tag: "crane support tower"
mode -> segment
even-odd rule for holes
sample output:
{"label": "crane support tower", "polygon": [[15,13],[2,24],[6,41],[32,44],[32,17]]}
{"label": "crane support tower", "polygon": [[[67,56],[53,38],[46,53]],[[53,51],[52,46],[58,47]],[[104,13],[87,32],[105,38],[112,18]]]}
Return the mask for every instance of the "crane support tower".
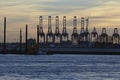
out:
{"label": "crane support tower", "polygon": [[63,16],[63,29],[61,37],[61,42],[68,42],[68,38],[69,38],[66,27],[66,16]]}
{"label": "crane support tower", "polygon": [[83,17],[81,17],[81,29],[79,37],[79,44],[83,47],[85,47],[84,42],[85,44],[85,29],[84,31],[85,23],[85,18]]}
{"label": "crane support tower", "polygon": [[54,43],[58,44],[59,42],[60,44],[61,36],[61,35],[59,31],[59,16],[56,16],[56,22],[55,27],[56,25],[55,30],[54,39]]}
{"label": "crane support tower", "polygon": [[85,37],[85,42],[89,42],[90,40],[90,35],[88,27],[89,27],[89,18],[86,19],[86,24]]}
{"label": "crane support tower", "polygon": [[78,43],[78,36],[79,36],[77,32],[77,18],[78,17],[74,16],[73,21],[73,32],[71,36],[71,40],[73,44],[73,45],[77,45]]}
{"label": "crane support tower", "polygon": [[49,43],[53,43],[54,41],[54,35],[52,31],[51,18],[51,16],[48,16],[48,33],[46,35],[46,42]]}
{"label": "crane support tower", "polygon": [[98,34],[96,28],[94,27],[92,32],[91,33],[91,38],[90,43],[91,47],[99,47],[97,46],[98,40]]}
{"label": "crane support tower", "polygon": [[38,34],[37,42],[38,44],[41,43],[39,44],[45,43],[45,34],[43,30],[43,17],[41,15],[39,18],[39,25],[37,25],[37,36]]}
{"label": "crane support tower", "polygon": [[108,34],[107,33],[106,28],[102,28],[102,32],[100,36],[101,47],[107,47],[108,38]]}
{"label": "crane support tower", "polygon": [[83,42],[84,40],[85,35],[84,26],[84,17],[82,17],[81,20],[81,26],[80,37],[79,35],[80,42]]}
{"label": "crane support tower", "polygon": [[114,32],[112,36],[112,43],[115,44],[119,44],[119,41],[120,37],[118,33],[118,28],[114,28]]}

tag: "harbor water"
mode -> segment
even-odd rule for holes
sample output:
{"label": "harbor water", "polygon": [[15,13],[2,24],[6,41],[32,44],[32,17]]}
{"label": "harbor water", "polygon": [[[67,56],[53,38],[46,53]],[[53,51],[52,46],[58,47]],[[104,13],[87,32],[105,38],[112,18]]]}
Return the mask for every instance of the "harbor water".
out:
{"label": "harbor water", "polygon": [[120,56],[118,55],[0,55],[0,80],[120,80]]}

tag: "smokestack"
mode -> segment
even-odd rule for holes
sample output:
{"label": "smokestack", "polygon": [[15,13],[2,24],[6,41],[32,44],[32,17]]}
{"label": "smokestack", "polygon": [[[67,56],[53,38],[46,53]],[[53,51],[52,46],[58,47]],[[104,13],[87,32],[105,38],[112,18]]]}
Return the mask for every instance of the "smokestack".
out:
{"label": "smokestack", "polygon": [[4,17],[4,52],[6,49],[6,17]]}
{"label": "smokestack", "polygon": [[37,44],[39,44],[39,25],[37,25]]}
{"label": "smokestack", "polygon": [[26,53],[27,51],[27,45],[29,44],[27,44],[28,32],[28,25],[26,23],[26,45],[25,49],[26,47]]}
{"label": "smokestack", "polygon": [[22,30],[20,28],[20,53],[22,50]]}

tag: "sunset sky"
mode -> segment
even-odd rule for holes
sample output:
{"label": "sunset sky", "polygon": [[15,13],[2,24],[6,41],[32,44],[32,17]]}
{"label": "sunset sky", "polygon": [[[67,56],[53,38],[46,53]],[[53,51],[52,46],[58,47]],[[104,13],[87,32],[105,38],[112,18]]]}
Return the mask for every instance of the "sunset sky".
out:
{"label": "sunset sky", "polygon": [[[108,31],[108,33],[112,32],[114,27],[120,27],[120,0],[0,0],[0,42],[3,42],[3,19],[6,15],[7,19],[7,42],[18,41],[19,41],[19,29],[21,28],[23,32],[23,36],[25,32],[25,24],[28,24],[29,28],[29,37],[36,38],[36,26],[38,23],[38,18],[39,16],[43,16],[44,20],[44,31],[48,30],[47,29],[47,18],[49,15],[52,16],[52,24],[54,29],[55,16],[60,16],[60,19],[61,21],[63,16],[67,16],[67,27],[70,32],[72,29],[72,22],[73,16],[77,16],[78,20],[78,32],[80,32],[80,18],[83,17],[88,17],[89,15],[90,21],[90,26],[88,27],[92,28],[95,26],[97,29],[98,27],[98,32],[102,32],[99,30],[104,27],[109,28]],[[62,29],[62,22],[60,22],[61,24],[60,29]],[[23,42],[24,40],[24,35],[23,37]]]}

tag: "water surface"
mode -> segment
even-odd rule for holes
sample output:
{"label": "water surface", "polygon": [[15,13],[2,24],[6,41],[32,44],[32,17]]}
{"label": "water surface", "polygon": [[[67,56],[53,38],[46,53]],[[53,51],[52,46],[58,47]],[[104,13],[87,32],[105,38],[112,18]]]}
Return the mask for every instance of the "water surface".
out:
{"label": "water surface", "polygon": [[120,56],[118,55],[0,55],[0,80],[120,80]]}

